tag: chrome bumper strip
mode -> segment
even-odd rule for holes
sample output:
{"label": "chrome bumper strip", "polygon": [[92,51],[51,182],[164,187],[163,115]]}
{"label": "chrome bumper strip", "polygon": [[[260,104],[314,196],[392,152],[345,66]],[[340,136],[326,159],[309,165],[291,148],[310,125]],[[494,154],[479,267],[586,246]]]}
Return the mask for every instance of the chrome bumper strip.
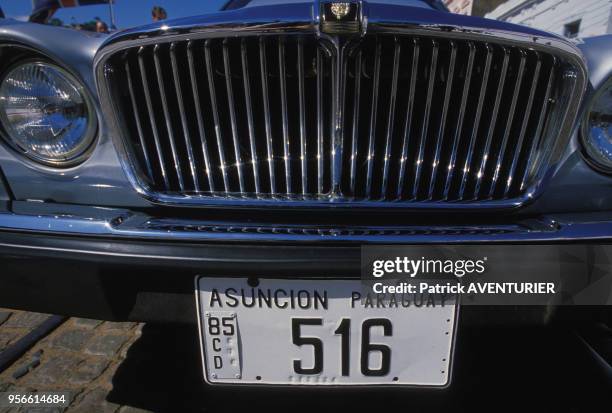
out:
{"label": "chrome bumper strip", "polygon": [[25,232],[81,236],[112,237],[166,241],[222,242],[226,241],[259,242],[297,242],[375,243],[382,244],[415,243],[424,244],[433,243],[538,242],[591,241],[612,239],[612,213],[559,214],[505,224],[434,226],[420,225],[370,226],[291,224],[281,225],[247,222],[230,222],[222,221],[151,217],[144,213],[120,209],[25,202],[14,202],[0,207],[0,231]]}

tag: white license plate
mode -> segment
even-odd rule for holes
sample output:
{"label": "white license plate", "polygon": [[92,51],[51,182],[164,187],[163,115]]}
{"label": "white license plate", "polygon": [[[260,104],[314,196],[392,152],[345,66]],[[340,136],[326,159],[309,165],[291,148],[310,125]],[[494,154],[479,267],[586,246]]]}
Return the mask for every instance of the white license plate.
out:
{"label": "white license plate", "polygon": [[246,278],[220,278],[200,277],[196,280],[201,342],[205,377],[208,382],[214,384],[329,385],[399,385],[444,386],[448,384],[453,346],[456,306],[454,298],[429,295],[397,295],[394,302],[380,300],[374,295],[368,300],[361,300],[361,284],[359,280],[307,280],[261,279],[256,287],[250,286]]}

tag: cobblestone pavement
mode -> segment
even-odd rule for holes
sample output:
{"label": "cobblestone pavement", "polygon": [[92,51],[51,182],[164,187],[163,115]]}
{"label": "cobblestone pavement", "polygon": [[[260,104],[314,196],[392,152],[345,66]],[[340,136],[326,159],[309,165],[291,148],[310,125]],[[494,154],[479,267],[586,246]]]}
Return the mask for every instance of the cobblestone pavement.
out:
{"label": "cobblestone pavement", "polygon": [[[73,400],[67,412],[91,412],[95,411],[114,412],[126,412],[137,411],[132,408],[104,400],[113,388],[112,380],[119,367],[125,360],[129,349],[142,334],[143,324],[103,322],[95,320],[73,318],[68,320],[49,335],[40,341],[27,353],[0,375],[0,391],[70,391]],[[0,310],[0,352],[47,319],[48,315],[35,313]],[[40,364],[35,364],[39,358]]]}
{"label": "cobblestone pavement", "polygon": [[[75,318],[70,318],[37,344],[0,375],[0,391],[70,391],[72,395],[70,406],[64,411],[89,413],[170,412],[290,412],[307,411],[311,413],[394,411],[428,412],[521,411],[589,413],[608,412],[610,404],[601,401],[610,397],[611,383],[593,362],[592,354],[586,352],[572,334],[564,330],[536,328],[462,328],[456,348],[452,386],[447,390],[391,389],[273,389],[241,387],[239,392],[235,387],[211,389],[203,383],[197,328],[191,325],[116,323]],[[47,315],[0,309],[0,352],[44,321]],[[54,412],[59,410],[0,408],[0,413],[29,412]]]}

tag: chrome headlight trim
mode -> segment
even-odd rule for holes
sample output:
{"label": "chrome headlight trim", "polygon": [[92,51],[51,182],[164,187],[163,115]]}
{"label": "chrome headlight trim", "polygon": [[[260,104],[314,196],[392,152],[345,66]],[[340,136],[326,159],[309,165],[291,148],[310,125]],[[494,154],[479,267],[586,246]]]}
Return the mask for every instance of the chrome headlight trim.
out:
{"label": "chrome headlight trim", "polygon": [[20,67],[27,65],[42,65],[51,68],[61,75],[64,79],[81,97],[86,107],[87,115],[87,126],[80,140],[85,143],[77,153],[65,159],[54,159],[40,155],[35,152],[26,150],[11,134],[7,125],[8,121],[5,113],[0,113],[0,140],[4,143],[26,163],[30,166],[49,172],[62,171],[79,165],[89,158],[94,148],[98,130],[98,122],[95,104],[90,94],[81,80],[58,62],[33,49],[19,45],[9,44],[1,47],[14,47],[23,50],[31,56],[17,60],[3,70],[0,79],[0,86],[8,76]]}
{"label": "chrome headlight trim", "polygon": [[612,175],[612,154],[610,160],[606,165],[606,162],[600,154],[596,150],[593,143],[589,141],[592,137],[591,132],[591,123],[590,119],[593,108],[602,95],[608,91],[612,94],[612,76],[609,76],[595,92],[590,98],[587,105],[581,122],[580,133],[580,141],[582,148],[583,157],[589,166],[601,173]]}

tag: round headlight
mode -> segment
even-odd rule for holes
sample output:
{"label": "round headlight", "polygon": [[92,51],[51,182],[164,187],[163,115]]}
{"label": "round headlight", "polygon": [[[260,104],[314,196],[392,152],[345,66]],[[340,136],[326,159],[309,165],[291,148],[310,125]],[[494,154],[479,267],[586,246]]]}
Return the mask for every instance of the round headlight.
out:
{"label": "round headlight", "polygon": [[96,128],[95,115],[91,102],[82,86],[76,78],[60,67],[46,62],[31,61],[15,66],[6,73],[0,85],[0,121],[11,144],[28,157],[42,164],[60,167],[71,166],[82,161],[90,148],[95,136]]}
{"label": "round headlight", "polygon": [[582,139],[586,154],[589,160],[596,168],[608,173],[612,173],[612,77],[597,91],[592,100],[583,123],[582,135]]}

